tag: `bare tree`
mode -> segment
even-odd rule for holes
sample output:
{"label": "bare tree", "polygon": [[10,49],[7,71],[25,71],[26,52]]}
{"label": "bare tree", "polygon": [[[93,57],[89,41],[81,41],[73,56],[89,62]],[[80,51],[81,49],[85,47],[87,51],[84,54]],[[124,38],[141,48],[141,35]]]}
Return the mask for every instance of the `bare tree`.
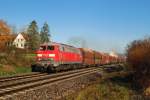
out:
{"label": "bare tree", "polygon": [[68,43],[68,44],[78,47],[86,48],[87,47],[87,43],[85,39],[81,37],[72,37],[67,41]]}

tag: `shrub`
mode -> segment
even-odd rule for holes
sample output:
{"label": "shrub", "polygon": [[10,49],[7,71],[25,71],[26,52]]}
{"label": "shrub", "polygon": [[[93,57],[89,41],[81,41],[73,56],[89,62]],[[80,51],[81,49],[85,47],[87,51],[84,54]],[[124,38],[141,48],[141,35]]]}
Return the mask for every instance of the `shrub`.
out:
{"label": "shrub", "polygon": [[150,76],[150,38],[146,38],[141,40],[137,40],[133,41],[129,46],[128,44],[127,53],[127,61],[130,67],[132,67],[132,70],[135,71],[134,78],[138,83],[144,87],[147,87],[149,85],[149,81],[148,83]]}
{"label": "shrub", "polygon": [[31,64],[32,63],[33,63],[35,59],[34,60],[34,55],[30,56],[30,57],[27,55],[32,54],[34,53],[23,49],[18,49],[14,47],[6,47],[8,48],[4,48],[3,51],[0,52],[0,63],[5,65],[9,65],[22,66],[30,66]]}
{"label": "shrub", "polygon": [[[96,84],[88,87],[80,92],[79,91],[79,95],[78,95],[75,100],[129,100],[131,98],[130,93],[132,93],[132,91],[131,90],[127,88],[112,82],[113,81],[107,80],[109,81],[104,81],[99,84]],[[122,84],[123,86],[123,83]]]}

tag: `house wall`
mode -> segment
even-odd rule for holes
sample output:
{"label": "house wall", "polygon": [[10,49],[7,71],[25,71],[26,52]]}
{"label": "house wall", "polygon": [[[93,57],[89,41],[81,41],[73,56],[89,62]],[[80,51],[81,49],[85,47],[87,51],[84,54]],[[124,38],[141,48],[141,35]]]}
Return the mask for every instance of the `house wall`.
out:
{"label": "house wall", "polygon": [[18,34],[18,35],[15,39],[13,43],[13,45],[14,45],[18,48],[23,48],[21,49],[25,48],[25,45],[26,41],[24,37],[23,38],[22,34]]}

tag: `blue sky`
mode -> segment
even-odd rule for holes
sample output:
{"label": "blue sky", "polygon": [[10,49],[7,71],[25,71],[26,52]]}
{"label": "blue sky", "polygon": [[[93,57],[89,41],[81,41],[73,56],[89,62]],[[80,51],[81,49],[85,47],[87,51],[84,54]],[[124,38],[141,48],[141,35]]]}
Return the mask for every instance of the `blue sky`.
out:
{"label": "blue sky", "polygon": [[133,40],[142,38],[149,35],[150,33],[150,0],[0,0],[0,19],[6,20],[8,24],[16,26],[18,30],[28,25],[32,20],[36,20],[40,28],[45,21],[49,24],[51,31],[52,39],[57,42],[68,43],[67,41],[74,37],[78,38],[79,37],[86,40],[87,46],[90,48],[106,52],[113,50],[119,52],[125,52],[125,47]]}

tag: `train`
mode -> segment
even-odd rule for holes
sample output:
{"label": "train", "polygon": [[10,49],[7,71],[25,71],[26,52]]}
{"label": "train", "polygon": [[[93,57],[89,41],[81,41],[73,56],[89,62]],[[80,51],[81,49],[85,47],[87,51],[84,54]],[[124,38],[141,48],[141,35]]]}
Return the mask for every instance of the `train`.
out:
{"label": "train", "polygon": [[51,43],[45,43],[41,44],[38,50],[36,50],[36,61],[35,63],[31,65],[32,71],[33,72],[45,72],[49,73],[63,71],[76,69],[88,67],[97,66],[108,64],[121,63],[125,61],[125,57],[121,56],[110,56],[109,54],[100,52],[95,50],[84,48],[76,48],[76,47],[65,44],[53,42],[49,42]]}

